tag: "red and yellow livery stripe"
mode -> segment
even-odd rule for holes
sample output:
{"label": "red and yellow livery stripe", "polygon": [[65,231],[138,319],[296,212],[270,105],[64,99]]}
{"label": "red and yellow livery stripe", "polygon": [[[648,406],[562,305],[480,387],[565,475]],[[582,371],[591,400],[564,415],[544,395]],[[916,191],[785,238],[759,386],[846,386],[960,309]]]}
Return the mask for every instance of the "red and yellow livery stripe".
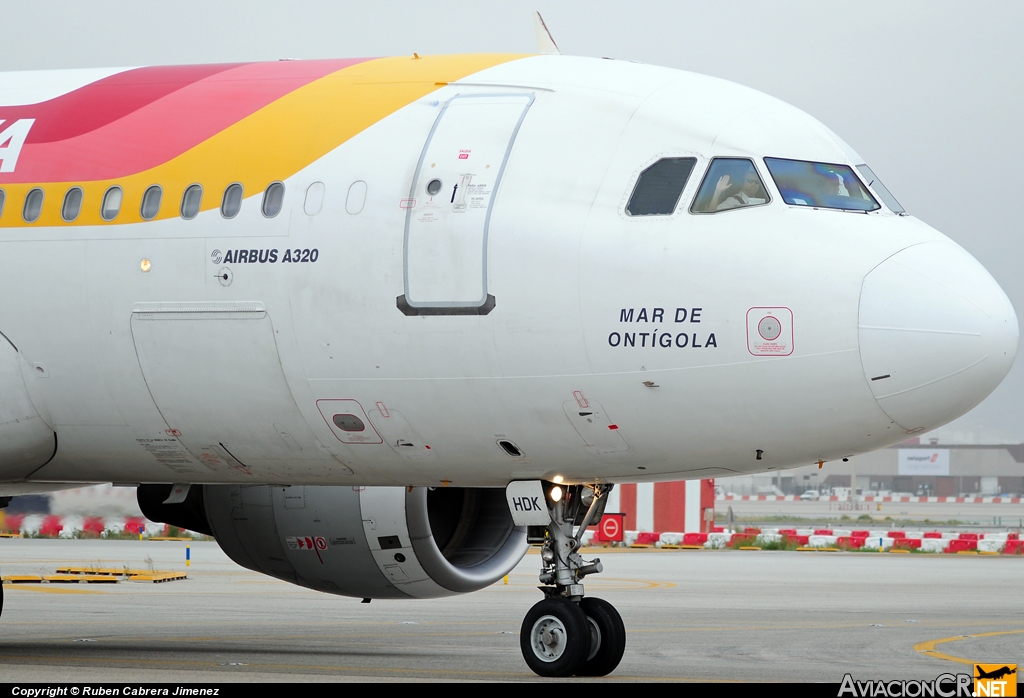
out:
{"label": "red and yellow livery stripe", "polygon": [[[203,211],[218,207],[224,187],[233,182],[242,182],[247,197],[261,193],[269,183],[289,177],[386,116],[446,84],[521,56],[479,55],[308,61],[138,69],[119,73],[43,103],[0,108],[5,127],[18,119],[35,118],[13,173],[0,173],[0,186],[7,196],[0,227],[64,225],[59,211],[64,193],[73,185],[84,188],[84,204],[76,225],[108,225],[99,214],[101,197],[108,187],[119,184],[126,192],[121,212],[113,223],[140,223],[141,196],[147,187],[157,183],[165,190],[158,219],[177,217],[182,191],[193,182],[204,185]],[[42,216],[31,225],[22,221],[20,207],[28,190],[40,186],[45,192]]]}

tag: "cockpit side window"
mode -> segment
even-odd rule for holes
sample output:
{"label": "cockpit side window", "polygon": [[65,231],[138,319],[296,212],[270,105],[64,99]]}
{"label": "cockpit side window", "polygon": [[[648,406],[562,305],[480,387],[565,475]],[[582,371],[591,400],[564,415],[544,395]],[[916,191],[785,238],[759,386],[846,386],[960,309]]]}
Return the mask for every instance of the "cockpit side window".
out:
{"label": "cockpit side window", "polygon": [[634,216],[667,215],[673,214],[690,175],[696,163],[696,158],[662,158],[642,171],[639,177],[626,207],[627,215]]}
{"label": "cockpit side window", "polygon": [[858,179],[852,168],[845,165],[792,160],[776,158],[765,158],[765,162],[785,202],[791,205],[859,211],[872,211],[880,208],[879,204]]}
{"label": "cockpit side window", "polygon": [[711,213],[766,204],[770,198],[752,161],[744,158],[716,158],[712,161],[690,210],[694,213]]}
{"label": "cockpit side window", "polygon": [[857,168],[866,182],[869,189],[875,193],[892,212],[897,213],[903,213],[906,211],[866,164],[860,164]]}

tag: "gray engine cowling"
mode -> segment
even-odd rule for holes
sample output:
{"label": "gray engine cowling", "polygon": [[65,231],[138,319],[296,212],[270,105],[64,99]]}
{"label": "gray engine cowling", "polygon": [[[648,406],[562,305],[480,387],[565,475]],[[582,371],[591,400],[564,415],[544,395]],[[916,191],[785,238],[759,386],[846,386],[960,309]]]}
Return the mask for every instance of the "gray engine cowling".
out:
{"label": "gray engine cowling", "polygon": [[525,528],[513,524],[502,489],[296,486],[202,486],[202,504],[210,530],[226,554],[243,567],[319,591],[362,598],[434,598],[479,590],[502,578],[522,559],[528,547]]}

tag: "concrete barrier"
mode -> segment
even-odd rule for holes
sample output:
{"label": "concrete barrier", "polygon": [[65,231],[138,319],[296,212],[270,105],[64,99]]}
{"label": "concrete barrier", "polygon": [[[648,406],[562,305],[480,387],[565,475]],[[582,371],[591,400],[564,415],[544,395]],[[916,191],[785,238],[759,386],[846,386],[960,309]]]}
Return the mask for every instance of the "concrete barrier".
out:
{"label": "concrete barrier", "polygon": [[965,539],[960,538],[949,540],[947,546],[943,551],[947,553],[954,553],[978,550],[978,540],[974,539]]}
{"label": "concrete barrier", "polygon": [[1001,552],[1004,548],[1006,544],[1006,540],[1004,539],[986,538],[977,542],[977,550],[980,552]]}
{"label": "concrete barrier", "polygon": [[662,532],[659,539],[658,544],[659,546],[670,545],[679,545],[683,543],[684,539],[684,533],[680,532]]}
{"label": "concrete barrier", "polygon": [[638,532],[638,533],[634,542],[630,544],[645,545],[649,545],[653,546],[659,543],[661,532]]}
{"label": "concrete barrier", "polygon": [[725,548],[733,534],[726,532],[715,533],[709,533],[706,541],[704,544],[704,548]]}
{"label": "concrete barrier", "polygon": [[936,553],[943,552],[948,544],[948,541],[938,538],[922,538],[920,550],[923,552],[931,552]]}

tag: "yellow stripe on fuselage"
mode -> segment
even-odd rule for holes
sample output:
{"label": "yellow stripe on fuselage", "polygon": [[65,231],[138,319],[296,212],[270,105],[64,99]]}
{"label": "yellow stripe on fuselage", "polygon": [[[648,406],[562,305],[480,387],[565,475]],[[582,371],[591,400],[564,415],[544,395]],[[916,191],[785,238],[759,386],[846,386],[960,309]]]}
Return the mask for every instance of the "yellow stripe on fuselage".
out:
{"label": "yellow stripe on fuselage", "polygon": [[[218,208],[225,188],[234,181],[243,184],[246,198],[261,194],[268,184],[291,176],[387,116],[447,84],[499,64],[525,57],[511,54],[474,54],[449,56],[380,58],[353,65],[314,81],[278,99],[164,164],[120,179],[83,182],[31,183],[3,185],[6,196],[0,227],[31,227],[143,223],[140,212],[142,195],[149,186],[156,184],[164,189],[158,220],[178,217],[183,190],[194,182],[203,185],[202,211]],[[125,190],[121,211],[114,221],[106,222],[100,216],[100,203],[105,191],[116,184]],[[81,213],[72,224],[62,221],[60,209],[65,192],[73,186],[80,186],[85,193]],[[26,192],[39,186],[45,192],[42,215],[35,223],[25,223],[21,216]]]}

